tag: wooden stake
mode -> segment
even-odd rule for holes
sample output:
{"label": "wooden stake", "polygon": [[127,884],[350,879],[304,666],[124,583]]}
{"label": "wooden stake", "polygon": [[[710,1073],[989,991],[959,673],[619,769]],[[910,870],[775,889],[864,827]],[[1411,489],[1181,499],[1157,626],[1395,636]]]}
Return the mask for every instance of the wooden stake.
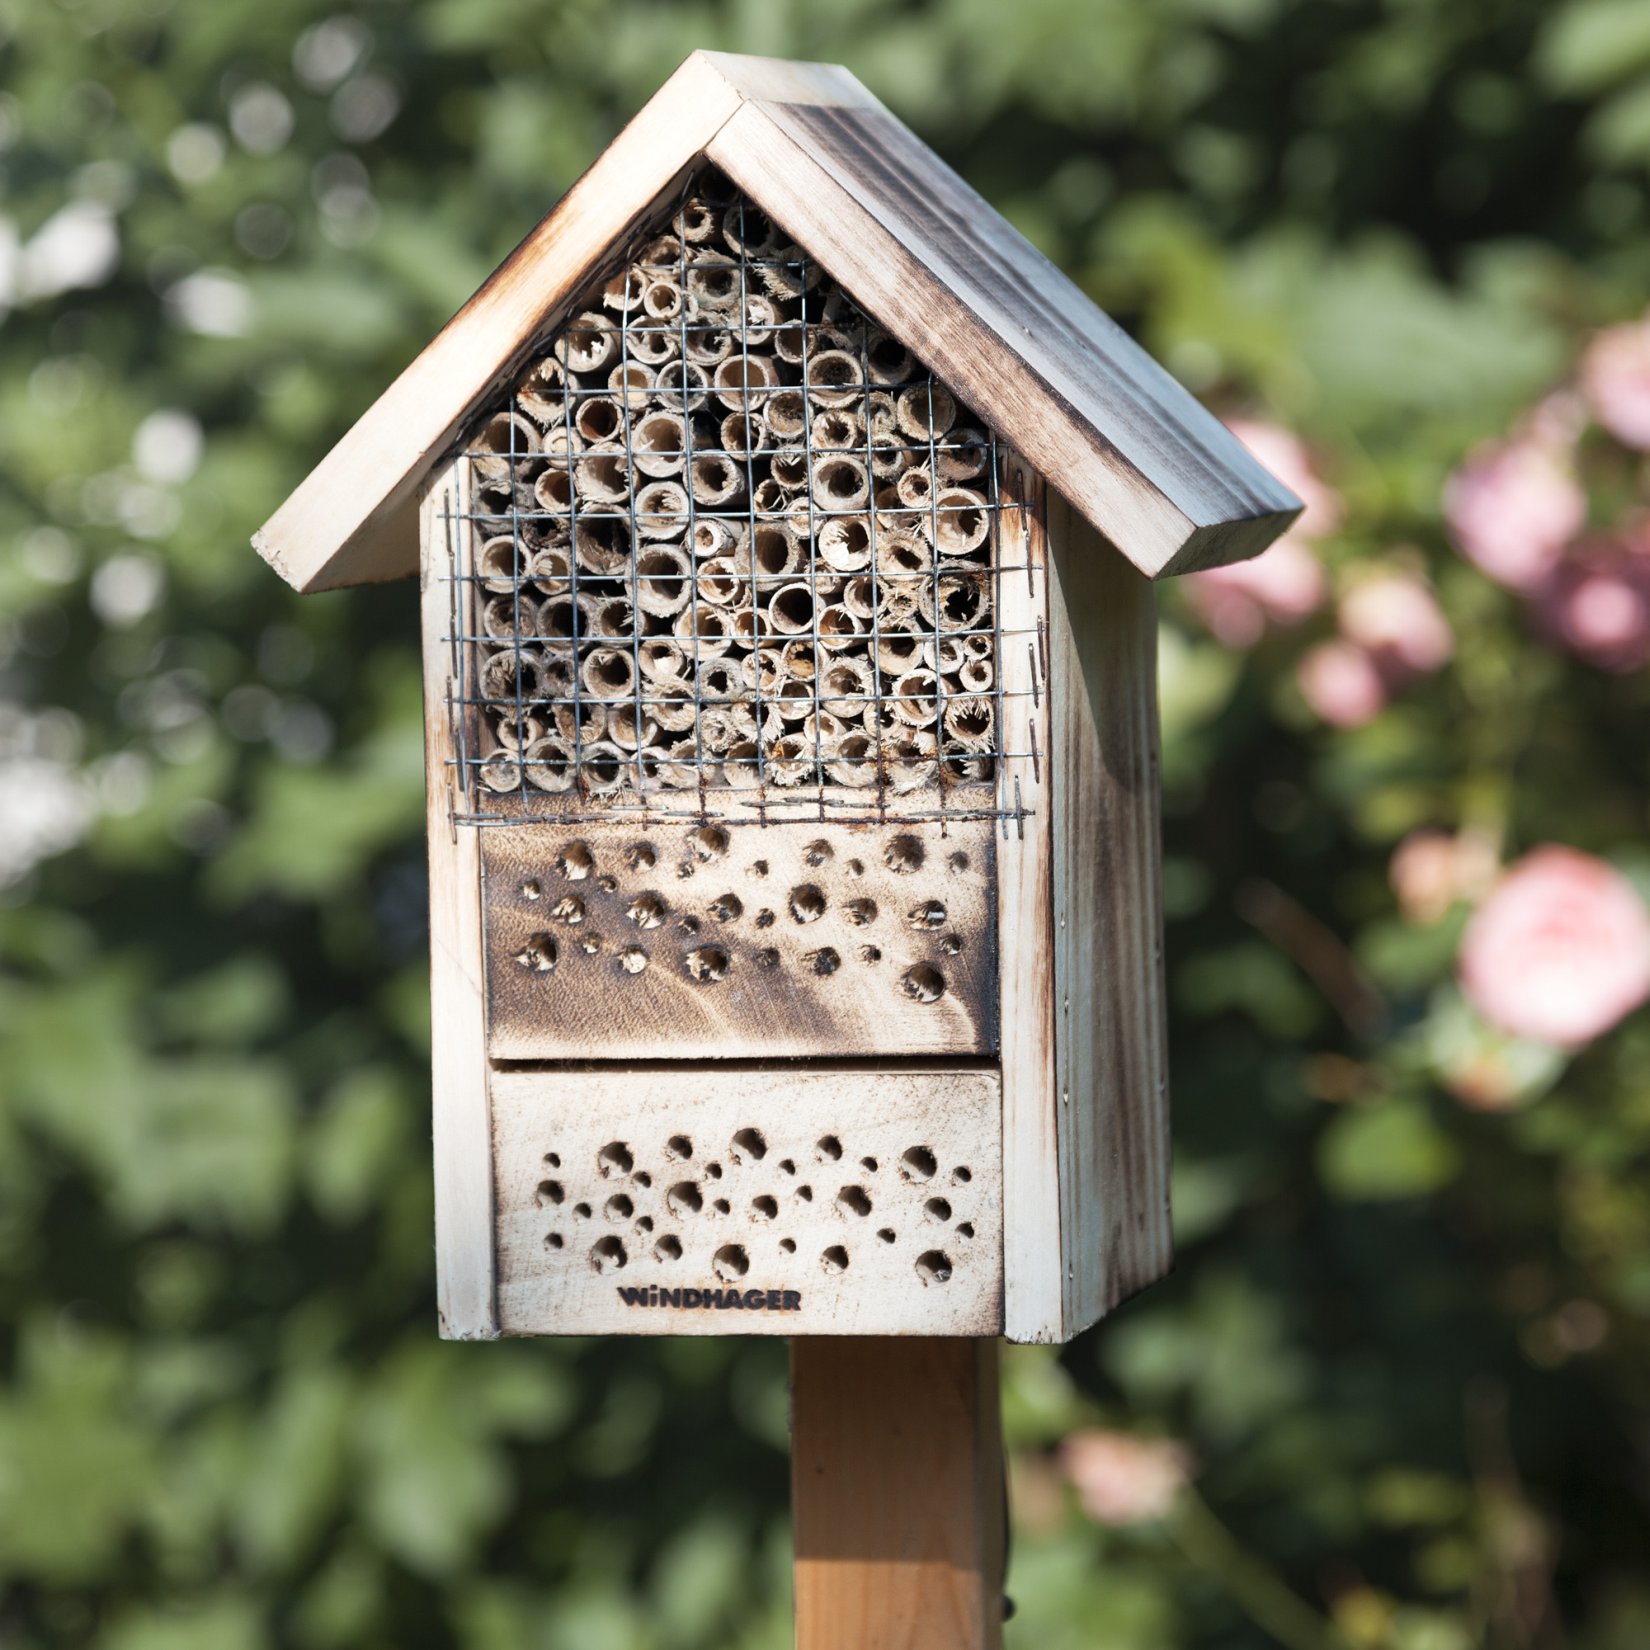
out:
{"label": "wooden stake", "polygon": [[995,1339],[817,1337],[792,1341],[792,1473],[797,1650],[1001,1650],[1003,1605],[1004,1487]]}

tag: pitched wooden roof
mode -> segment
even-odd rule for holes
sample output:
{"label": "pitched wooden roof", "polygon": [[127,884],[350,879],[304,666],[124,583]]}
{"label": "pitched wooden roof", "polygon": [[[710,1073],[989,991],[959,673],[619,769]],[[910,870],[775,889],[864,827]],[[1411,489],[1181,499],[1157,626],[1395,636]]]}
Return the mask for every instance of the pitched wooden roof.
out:
{"label": "pitched wooden roof", "polygon": [[1301,505],[1200,404],[843,68],[696,51],[256,534],[253,544],[289,583],[306,592],[411,575],[418,569],[415,493],[471,415],[564,313],[592,276],[702,157],[710,160],[1035,467],[1136,566],[1153,577],[1220,565],[1258,554],[1285,529]]}

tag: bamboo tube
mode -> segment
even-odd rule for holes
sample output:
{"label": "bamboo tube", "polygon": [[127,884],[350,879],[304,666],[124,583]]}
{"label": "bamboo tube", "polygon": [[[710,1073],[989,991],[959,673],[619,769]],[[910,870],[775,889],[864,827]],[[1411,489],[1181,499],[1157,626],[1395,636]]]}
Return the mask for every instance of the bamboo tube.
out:
{"label": "bamboo tube", "polygon": [[791,366],[800,367],[807,355],[813,353],[816,347],[817,328],[803,319],[783,321],[774,328],[772,344],[775,357]]}
{"label": "bamboo tube", "polygon": [[579,501],[599,505],[626,501],[629,496],[631,481],[629,461],[623,447],[615,443],[603,443],[587,448],[577,459],[574,467],[575,487]]}
{"label": "bamboo tube", "polygon": [[654,397],[661,406],[669,410],[693,412],[706,406],[711,382],[710,376],[704,367],[694,362],[682,360],[660,368],[656,377]]}
{"label": "bamboo tube", "polygon": [[[627,358],[655,370],[656,380],[680,354],[680,341],[676,330],[659,328],[636,328],[627,333],[625,344]],[[680,384],[679,371],[676,383]]]}
{"label": "bamboo tube", "polygon": [[741,283],[739,267],[735,262],[708,262],[689,266],[687,273],[687,291],[701,312],[715,314],[737,310],[739,306]]}
{"label": "bamboo tube", "polygon": [[788,492],[800,491],[808,485],[808,454],[803,447],[785,447],[775,450],[770,456],[770,473],[774,481]]}
{"label": "bamboo tube", "polygon": [[863,459],[848,453],[838,452],[814,459],[812,475],[812,497],[816,507],[833,512],[854,510],[869,503],[870,491],[868,472]]}
{"label": "bamboo tube", "polygon": [[514,702],[519,698],[524,699],[536,698],[540,675],[539,662],[532,653],[512,648],[487,654],[479,666],[478,681],[481,697],[487,700]]}
{"label": "bamboo tube", "polygon": [[656,748],[649,753],[653,760],[655,774],[660,784],[673,789],[693,789],[698,785],[701,765],[699,754],[692,739],[683,739]]}
{"label": "bamboo tube", "polygon": [[785,733],[768,743],[764,753],[763,776],[768,783],[788,788],[800,783],[814,770],[813,753],[807,741],[799,733]]}
{"label": "bamboo tube", "polygon": [[832,349],[810,356],[806,366],[805,377],[812,404],[823,407],[843,407],[863,396],[866,387],[862,379],[860,362],[845,349]]}
{"label": "bamboo tube", "polygon": [[539,606],[528,595],[522,593],[514,596],[494,596],[487,601],[482,612],[483,630],[487,636],[501,640],[534,635]]}
{"label": "bamboo tube", "polygon": [[747,461],[763,444],[762,426],[757,418],[746,412],[731,412],[721,420],[718,431],[721,447],[726,453]]}
{"label": "bamboo tube", "polygon": [[941,437],[951,427],[956,415],[956,404],[949,391],[941,384],[931,381],[902,390],[896,397],[896,417],[900,429],[913,439],[925,442]]}
{"label": "bamboo tube", "polygon": [[878,530],[876,541],[876,560],[878,573],[884,577],[917,576],[930,572],[932,568],[932,555],[927,545],[911,532],[897,529]]}
{"label": "bamboo tube", "polygon": [[637,470],[650,477],[663,478],[679,473],[683,467],[687,445],[684,417],[678,412],[653,409],[634,422],[631,441],[632,460]]}
{"label": "bamboo tube", "polygon": [[875,434],[871,435],[870,456],[871,473],[880,482],[896,481],[903,472],[916,462],[916,455],[908,443],[897,432],[892,434]]}
{"label": "bamboo tube", "polygon": [[475,496],[476,527],[484,537],[508,528],[509,521],[516,509],[516,493],[511,479],[506,477],[480,477]]}
{"label": "bamboo tube", "polygon": [[573,483],[570,469],[565,464],[553,464],[541,471],[535,480],[533,494],[535,506],[541,511],[555,515],[565,515],[571,512],[573,501]]}
{"label": "bamboo tube", "polygon": [[832,407],[823,410],[815,416],[812,428],[812,445],[815,451],[834,451],[863,448],[865,444],[864,422],[858,412],[849,407]]}
{"label": "bamboo tube", "polygon": [[611,395],[587,395],[581,397],[576,404],[574,421],[576,429],[589,445],[587,449],[617,447],[622,450],[625,419],[619,400]]}
{"label": "bamboo tube", "polygon": [[783,586],[772,594],[766,604],[766,611],[774,632],[782,634],[793,634],[811,629],[815,611],[813,595],[807,583],[798,581]]}
{"label": "bamboo tube", "polygon": [[574,776],[573,753],[566,743],[556,734],[546,734],[527,745],[522,751],[524,776],[529,784],[540,790],[551,793],[561,793],[571,788]]}
{"label": "bamboo tube", "polygon": [[916,618],[918,609],[918,589],[923,580],[883,577],[879,582],[879,601],[876,628],[883,634],[902,631]]}
{"label": "bamboo tube", "polygon": [[890,787],[896,794],[906,794],[930,785],[937,776],[936,743],[933,735],[924,729],[912,729],[885,742],[884,751]]}
{"label": "bamboo tube", "polygon": [[643,273],[654,273],[678,269],[684,261],[685,251],[682,241],[673,233],[666,232],[658,235],[644,245],[635,258],[632,267],[639,267]]}
{"label": "bamboo tube", "polygon": [[763,355],[735,354],[720,362],[714,371],[713,382],[717,398],[728,410],[743,411],[752,405],[753,400],[759,404],[764,393],[779,384],[777,369],[771,359]]}
{"label": "bamboo tube", "polygon": [[817,626],[820,647],[827,652],[836,653],[859,648],[865,625],[848,607],[844,600],[825,605],[820,612]]}
{"label": "bamboo tube", "polygon": [[762,778],[762,766],[759,747],[754,739],[745,738],[731,744],[724,755],[718,777],[722,785],[738,789],[750,789],[759,785]]}
{"label": "bamboo tube", "polygon": [[764,422],[769,433],[777,443],[788,443],[801,436],[805,426],[806,404],[803,392],[796,388],[786,388],[767,398],[763,413]]}
{"label": "bamboo tube", "polygon": [[649,321],[656,324],[666,324],[677,321],[681,316],[684,304],[684,295],[676,275],[657,275],[648,283],[643,296],[642,309]]}
{"label": "bamboo tube", "polygon": [[637,652],[642,673],[652,683],[674,683],[681,678],[686,668],[685,650],[670,636],[648,636],[637,643]]}
{"label": "bamboo tube", "polygon": [[935,501],[935,508],[938,519],[938,551],[945,556],[963,556],[985,543],[990,528],[989,507],[984,497],[972,488],[950,487],[939,492]]}
{"label": "bamboo tube", "polygon": [[868,517],[861,515],[832,516],[820,524],[817,536],[817,546],[820,559],[831,568],[841,572],[852,572],[869,567],[871,560],[871,524]]}
{"label": "bamboo tube", "polygon": [[691,246],[701,245],[712,240],[717,228],[717,214],[707,201],[697,196],[684,202],[675,219],[678,234],[683,242]]}
{"label": "bamboo tube", "polygon": [[634,504],[634,519],[638,532],[645,538],[657,539],[679,537],[689,520],[689,504],[686,492],[676,481],[660,480],[648,483],[637,492]]}
{"label": "bamboo tube", "polygon": [[921,638],[901,632],[883,631],[876,644],[876,664],[879,669],[890,676],[897,677],[914,668],[921,657]]}
{"label": "bamboo tube", "polygon": [[607,728],[608,704],[584,696],[576,703],[566,699],[551,706],[552,732],[576,752],[582,751],[586,746],[605,737]]}
{"label": "bamboo tube", "polygon": [[691,549],[697,558],[707,559],[735,552],[742,541],[744,532],[743,524],[735,524],[720,520],[701,518],[695,524],[690,536]]}
{"label": "bamboo tube", "polygon": [[492,754],[483,761],[478,771],[481,784],[494,793],[505,794],[519,790],[522,778],[522,768],[512,753],[502,750]]}
{"label": "bamboo tube", "polygon": [[816,673],[816,660],[813,640],[809,637],[782,644],[780,655],[785,679],[811,684]]}
{"label": "bamboo tube", "polygon": [[946,703],[943,714],[943,723],[947,741],[967,753],[982,753],[991,750],[995,731],[995,712],[992,700],[984,696],[969,695],[952,698]]}
{"label": "bamboo tube", "polygon": [[613,367],[607,381],[609,391],[635,416],[644,411],[657,379],[655,369],[643,363],[627,359]]}
{"label": "bamboo tube", "polygon": [[753,690],[765,698],[770,698],[778,692],[786,677],[786,672],[783,648],[770,645],[757,648],[736,662],[740,681],[746,690]]}
{"label": "bamboo tube", "polygon": [[589,795],[611,794],[623,788],[634,773],[634,765],[619,746],[609,740],[602,740],[583,748],[577,777]]}
{"label": "bamboo tube", "polygon": [[714,368],[733,353],[735,340],[731,332],[724,327],[701,324],[686,328],[685,351],[686,359],[708,368]]}
{"label": "bamboo tube", "polygon": [[726,709],[715,706],[701,706],[698,716],[698,739],[701,750],[719,754],[726,752],[737,738],[737,731]]}
{"label": "bamboo tube", "polygon": [[988,439],[983,432],[973,427],[955,426],[947,434],[945,442],[936,449],[938,473],[941,482],[962,482],[982,476],[989,461],[990,447]]}
{"label": "bamboo tube", "polygon": [[738,662],[725,658],[717,657],[702,663],[697,671],[697,681],[701,699],[705,701],[733,701],[743,697],[744,690],[740,680]]}
{"label": "bamboo tube", "polygon": [[521,410],[545,430],[553,429],[564,422],[567,404],[565,395],[566,375],[562,363],[553,356],[546,356],[534,363],[524,376],[516,392],[516,401]]}
{"label": "bamboo tube", "polygon": [[659,727],[666,732],[680,733],[693,729],[698,712],[692,689],[686,684],[676,680],[653,684],[649,700],[649,708]]}
{"label": "bamboo tube", "polygon": [[927,727],[939,720],[939,683],[935,673],[923,666],[907,671],[895,680],[890,704],[896,717],[902,722],[913,727]]}
{"label": "bamboo tube", "polygon": [[901,503],[913,510],[929,508],[933,492],[931,475],[927,464],[916,464],[902,472],[897,479],[895,490]]}
{"label": "bamboo tube", "polygon": [[729,705],[726,710],[737,739],[756,738],[758,731],[756,714],[750,701],[742,699]]}
{"label": "bamboo tube", "polygon": [[826,769],[829,776],[838,783],[853,788],[865,788],[877,783],[881,769],[877,748],[870,735],[850,728],[839,739]]}
{"label": "bamboo tube", "polygon": [[849,579],[844,585],[843,604],[857,618],[869,626],[877,611],[877,594],[874,581],[869,575]]}
{"label": "bamboo tube", "polygon": [[861,657],[842,655],[826,660],[820,676],[820,707],[847,723],[860,723],[867,706],[874,698],[874,685],[870,667]]}
{"label": "bamboo tube", "polygon": [[628,642],[635,629],[636,615],[631,601],[623,596],[593,596],[594,605],[591,629],[593,635],[604,640]]}
{"label": "bamboo tube", "polygon": [[814,699],[811,687],[807,682],[788,677],[780,683],[775,694],[765,702],[764,707],[771,717],[776,715],[782,723],[789,726],[801,723],[814,710]]}
{"label": "bamboo tube", "polygon": [[866,341],[866,361],[871,381],[878,385],[902,384],[920,371],[913,357],[900,341],[881,329],[873,329],[868,333]]}
{"label": "bamboo tube", "polygon": [[572,648],[565,644],[549,644],[539,662],[539,686],[542,697],[551,700],[571,695],[574,683],[574,661]]}
{"label": "bamboo tube", "polygon": [[723,239],[734,254],[751,260],[772,256],[783,244],[783,239],[765,213],[747,201],[736,200],[724,212],[721,222]]}
{"label": "bamboo tube", "polygon": [[647,283],[647,276],[633,266],[619,272],[606,282],[602,290],[602,302],[604,307],[622,315],[630,314],[640,306]]}
{"label": "bamboo tube", "polygon": [[864,403],[864,413],[868,435],[873,442],[901,440],[894,394],[885,389],[878,389],[870,392]]}
{"label": "bamboo tube", "polygon": [[693,562],[684,551],[674,545],[654,545],[641,550],[636,557],[632,590],[636,606],[644,613],[661,618],[672,617],[687,607],[693,596]]}
{"label": "bamboo tube", "polygon": [[834,752],[837,743],[849,730],[846,724],[835,715],[822,709],[815,708],[810,710],[803,720],[800,731],[822,758],[827,752]]}
{"label": "bamboo tube", "polygon": [[534,627],[534,634],[550,641],[581,639],[589,635],[594,619],[594,599],[582,592],[578,597],[571,594],[546,598],[539,607]]}
{"label": "bamboo tube", "polygon": [[498,594],[512,594],[525,571],[517,540],[513,535],[503,534],[488,538],[476,553],[475,564],[476,574],[485,590]]}
{"label": "bamboo tube", "polygon": [[555,357],[568,372],[591,373],[607,368],[617,357],[619,337],[618,330],[609,319],[596,312],[584,312],[568,324],[552,346]]}
{"label": "bamboo tube", "polygon": [[759,515],[786,515],[790,507],[790,496],[771,475],[761,479],[757,484],[752,496],[752,510]]}
{"label": "bamboo tube", "polygon": [[988,621],[992,611],[992,597],[985,579],[946,575],[933,582],[925,581],[918,596],[919,612],[931,627],[943,631],[969,630]]}
{"label": "bamboo tube", "polygon": [[688,605],[676,618],[674,628],[676,636],[689,641],[689,651],[695,657],[701,659],[718,656],[727,652],[734,639],[735,627],[727,611],[703,602]]}
{"label": "bamboo tube", "polygon": [[626,751],[634,752],[657,743],[660,738],[660,727],[646,705],[640,713],[634,700],[613,706],[609,712],[608,723],[609,736],[613,742]]}
{"label": "bamboo tube", "polygon": [[959,636],[950,635],[943,637],[928,636],[924,640],[922,653],[924,662],[942,676],[954,673],[960,669],[966,658]]}
{"label": "bamboo tube", "polygon": [[979,782],[988,781],[993,777],[994,761],[991,754],[970,754],[948,757],[944,765],[950,777],[960,782]]}
{"label": "bamboo tube", "polygon": [[807,257],[802,248],[790,244],[779,248],[774,261],[765,262],[757,269],[758,277],[766,291],[783,302],[795,300],[818,285],[822,274],[819,266]]}
{"label": "bamboo tube", "polygon": [[608,703],[619,702],[634,695],[636,684],[635,667],[629,650],[606,646],[591,648],[580,665],[580,685],[595,700]]}
{"label": "bamboo tube", "polygon": [[768,523],[758,523],[753,530],[751,538],[751,559],[758,575],[765,579],[786,577],[800,570],[803,563],[802,550],[796,539],[784,526]]}
{"label": "bamboo tube", "polygon": [[741,469],[728,459],[718,454],[703,454],[693,457],[689,467],[689,485],[694,501],[706,509],[722,509],[732,505],[745,489]]}
{"label": "bamboo tube", "polygon": [[610,577],[620,575],[628,568],[633,550],[629,517],[614,513],[580,512],[574,532],[575,559],[580,569],[595,576]]}
{"label": "bamboo tube", "polygon": [[540,432],[528,417],[514,412],[499,412],[487,419],[470,441],[472,462],[478,474],[496,477],[509,477],[514,466],[542,451]]}
{"label": "bamboo tube", "polygon": [[780,307],[765,293],[747,292],[743,308],[744,323],[740,333],[747,348],[763,348],[771,345],[775,328],[781,320]]}
{"label": "bamboo tube", "polygon": [[698,579],[698,590],[702,599],[718,607],[733,607],[749,599],[749,588],[745,577],[746,565],[734,556],[717,556],[701,564]]}

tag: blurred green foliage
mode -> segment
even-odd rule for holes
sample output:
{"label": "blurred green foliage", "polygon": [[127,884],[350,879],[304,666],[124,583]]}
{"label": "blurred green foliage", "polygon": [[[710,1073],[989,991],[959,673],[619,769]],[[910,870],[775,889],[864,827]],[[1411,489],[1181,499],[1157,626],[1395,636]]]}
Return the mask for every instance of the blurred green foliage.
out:
{"label": "blurred green foliage", "polygon": [[[1348,506],[1328,559],[1349,565],[1404,545],[1429,566],[1459,638],[1455,664],[1355,734],[1316,728],[1293,687],[1296,637],[1228,655],[1164,598],[1169,934],[1181,1261],[1176,1276],[1068,1348],[1007,1354],[1017,1526],[1011,1643],[1034,1650],[1177,1645],[1638,1648],[1650,1637],[1650,1029],[1641,1018],[1572,1061],[1536,1059],[1515,1110],[1468,1110],[1436,1080],[1460,1008],[1450,981],[1461,912],[1418,926],[1395,911],[1386,858],[1409,828],[1490,820],[1512,847],[1549,838],[1645,861],[1647,682],[1563,661],[1531,640],[1516,606],[1446,548],[1438,501],[1449,468],[1561,376],[1586,330],[1637,311],[1650,284],[1650,21],[1638,0],[834,0],[834,4],[529,0],[0,0],[0,941],[0,1643],[141,1650],[774,1648],[788,1637],[784,1348],[729,1342],[440,1344],[433,1319],[416,596],[405,585],[299,601],[248,550],[248,535],[694,45],[844,60],[1201,395],[1300,430]],[[1167,1520],[1102,1530],[1079,1513],[1053,1447],[1086,1424],[1184,1440],[1196,1483]],[[1360,1014],[1275,922],[1277,909],[1307,913],[1361,984]]]}

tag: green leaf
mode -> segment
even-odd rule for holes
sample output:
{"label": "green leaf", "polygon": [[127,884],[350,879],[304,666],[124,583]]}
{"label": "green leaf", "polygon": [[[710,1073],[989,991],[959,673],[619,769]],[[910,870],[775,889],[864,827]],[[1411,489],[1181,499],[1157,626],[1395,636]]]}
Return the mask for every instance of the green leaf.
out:
{"label": "green leaf", "polygon": [[1319,1144],[1317,1168],[1330,1194],[1347,1201],[1404,1199],[1425,1196],[1447,1185],[1458,1173],[1461,1154],[1421,1101],[1396,1098],[1340,1114],[1324,1132]]}

